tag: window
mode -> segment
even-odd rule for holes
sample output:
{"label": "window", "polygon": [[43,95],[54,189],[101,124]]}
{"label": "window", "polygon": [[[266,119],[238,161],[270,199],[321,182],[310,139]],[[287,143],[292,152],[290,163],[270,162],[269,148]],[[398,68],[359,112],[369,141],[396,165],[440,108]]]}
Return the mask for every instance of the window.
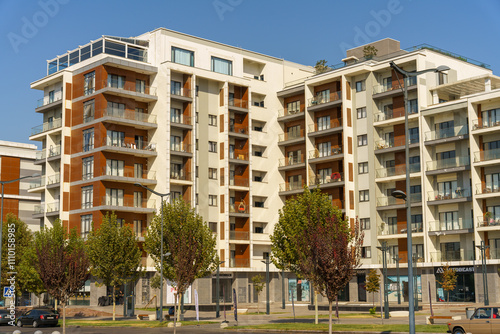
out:
{"label": "window", "polygon": [[90,129],[83,130],[83,152],[87,152],[93,149],[94,149],[94,128],[90,128]]}
{"label": "window", "polygon": [[52,91],[49,92],[48,97],[49,98],[48,101],[49,104],[54,102],[55,93],[53,89]]}
{"label": "window", "polygon": [[134,227],[134,231],[137,237],[142,237],[142,228],[143,230],[142,223],[143,225],[142,220],[135,220],[133,221]]}
{"label": "window", "polygon": [[325,168],[317,170],[317,174],[318,182],[321,184],[326,184],[324,183],[330,182],[332,173],[332,168]]}
{"label": "window", "polygon": [[298,138],[302,137],[301,136],[301,134],[300,125],[295,125],[297,126],[292,126],[287,128],[287,133],[288,137],[287,138],[288,140]]}
{"label": "window", "polygon": [[84,102],[83,107],[84,112],[83,117],[83,123],[85,123],[90,122],[94,120],[94,113],[95,109],[94,100],[92,100]]}
{"label": "window", "polygon": [[208,175],[209,179],[213,179],[216,180],[217,178],[217,168],[208,168]]}
{"label": "window", "polygon": [[209,117],[209,125],[213,126],[217,126],[217,116],[215,115],[208,115]]}
{"label": "window", "polygon": [[134,177],[137,178],[144,178],[143,172],[143,165],[140,163],[134,163]]}
{"label": "window", "polygon": [[217,143],[212,141],[209,141],[209,152],[216,153],[217,151]]}
{"label": "window", "polygon": [[360,190],[359,193],[359,201],[361,202],[365,202],[369,201],[369,190]]}
{"label": "window", "polygon": [[265,173],[261,172],[253,172],[253,181],[256,182],[263,182],[265,175]]}
{"label": "window", "polygon": [[125,135],[125,133],[123,132],[114,131],[110,130],[107,130],[107,145],[120,147],[124,147],[125,145],[124,141]]}
{"label": "window", "polygon": [[413,99],[408,101],[409,106],[409,110],[408,113],[411,114],[409,115],[418,113],[418,99]]}
{"label": "window", "polygon": [[362,119],[367,117],[366,107],[361,107],[363,108],[359,108],[355,109],[357,110],[357,117],[358,119]]}
{"label": "window", "polygon": [[119,89],[123,89],[124,87],[125,81],[125,77],[111,74],[109,74],[108,77],[108,87],[116,88]]}
{"label": "window", "polygon": [[134,207],[138,207],[139,208],[144,207],[143,202],[143,193],[140,191],[134,191]]}
{"label": "window", "polygon": [[365,91],[366,87],[365,89],[365,80],[360,80],[362,81],[358,81],[355,83],[356,91],[357,92]]}
{"label": "window", "polygon": [[489,127],[493,126],[500,125],[500,108],[496,108],[498,109],[487,110],[482,112],[482,126],[485,127]]}
{"label": "window", "polygon": [[447,199],[456,198],[457,182],[455,179],[455,181],[451,181],[443,182],[438,183],[438,194],[435,199]]}
{"label": "window", "polygon": [[111,206],[123,206],[123,201],[124,193],[123,189],[117,189],[107,188],[106,191],[106,205]]}
{"label": "window", "polygon": [[360,174],[364,174],[368,173],[368,162],[361,162],[363,163],[358,163],[358,173]]}
{"label": "window", "polygon": [[182,116],[181,109],[175,108],[171,108],[170,121],[173,123],[182,123]]}
{"label": "window", "polygon": [[170,166],[170,178],[175,179],[184,179],[184,172],[182,168],[182,164],[178,163],[171,163]]}
{"label": "window", "polygon": [[303,162],[303,158],[301,150],[297,150],[295,151],[290,151],[287,153],[288,161],[285,162],[287,166],[288,165],[292,165],[296,164],[301,163]]}
{"label": "window", "polygon": [[208,224],[211,231],[211,232],[216,234],[218,232],[217,229],[217,222],[209,222]]}
{"label": "window", "polygon": [[266,223],[262,223],[254,222],[254,233],[263,234],[265,230],[267,224]]}
{"label": "window", "polygon": [[125,104],[108,101],[107,105],[107,109],[106,111],[108,116],[113,116],[121,118],[123,118],[125,113]]}
{"label": "window", "polygon": [[181,82],[171,80],[171,94],[176,95],[183,95],[181,94],[182,90],[182,86]]}
{"label": "window", "polygon": [[451,211],[447,212],[440,212],[439,215],[439,230],[457,230],[460,228],[459,226],[458,211]]}
{"label": "window", "polygon": [[300,101],[295,101],[287,104],[287,110],[288,114],[294,114],[300,112]]}
{"label": "window", "polygon": [[317,131],[320,131],[325,130],[330,128],[330,116],[323,116],[317,118]]}
{"label": "window", "polygon": [[93,206],[93,186],[86,186],[81,188],[81,208],[84,209],[92,208]]}
{"label": "window", "polygon": [[117,217],[116,222],[118,228],[122,228],[123,227],[125,222],[123,218],[118,218]]}
{"label": "window", "polygon": [[172,191],[170,196],[171,200],[171,202],[174,202],[178,200],[182,200],[181,193],[176,191]]}
{"label": "window", "polygon": [[370,228],[370,218],[361,218],[360,221],[360,226],[361,230],[369,230]]}
{"label": "window", "polygon": [[365,134],[366,135],[362,135],[358,136],[358,147],[361,146],[366,146],[367,144],[367,135]]}
{"label": "window", "polygon": [[82,158],[82,180],[87,180],[93,178],[94,168],[94,157],[92,156],[90,157]]}
{"label": "window", "polygon": [[387,220],[387,234],[398,234],[397,227],[397,217],[388,217]]}
{"label": "window", "polygon": [[92,223],[92,214],[88,214],[90,215],[82,215],[81,218],[81,236],[82,238],[86,238],[88,235],[91,229]]}
{"label": "window", "polygon": [[332,152],[331,147],[331,142],[324,142],[318,144],[318,157],[323,157],[330,156]]}
{"label": "window", "polygon": [[143,80],[136,79],[136,92],[145,94],[146,82]]}
{"label": "window", "polygon": [[229,91],[228,98],[228,105],[230,106],[234,106],[234,93],[230,92]]}
{"label": "window", "polygon": [[330,90],[328,89],[324,90],[323,90],[316,93],[316,99],[317,103],[321,103],[319,104],[330,102]]}
{"label": "window", "polygon": [[184,65],[193,67],[194,65],[194,53],[195,52],[175,47],[172,47],[171,52],[171,60],[172,62]]}
{"label": "window", "polygon": [[[484,143],[483,146],[483,150],[485,151],[492,150],[496,150],[500,148],[500,140],[496,140],[498,141],[493,141]],[[492,157],[488,159],[492,159],[494,156],[496,159],[495,153],[493,153]],[[487,158],[486,160],[488,160]],[[488,156],[489,158],[489,155]]]}
{"label": "window", "polygon": [[421,214],[416,214],[411,216],[411,220],[412,232],[422,232],[423,230],[423,215]]}
{"label": "window", "polygon": [[392,90],[392,77],[387,77],[383,79],[383,86],[385,89],[385,91],[390,90]]}
{"label": "window", "polygon": [[217,206],[217,195],[209,195],[209,206]]}
{"label": "window", "polygon": [[393,118],[393,104],[383,105],[383,110],[384,116],[386,120],[389,119]]}
{"label": "window", "polygon": [[89,95],[94,93],[95,89],[95,73],[94,71],[84,75],[84,95]]}
{"label": "window", "polygon": [[413,255],[417,262],[423,261],[424,257],[424,253],[423,244],[413,244],[412,247],[412,251]]}
{"label": "window", "polygon": [[[134,149],[144,149],[144,140],[143,136],[137,135],[135,135],[134,138],[134,143],[135,145]],[[150,147],[153,148],[152,144]]]}
{"label": "window", "polygon": [[124,161],[107,159],[109,160],[106,160],[106,175],[117,176],[124,176]]}
{"label": "window", "polygon": [[442,72],[438,72],[438,85],[440,85],[447,84],[448,82],[448,76],[447,74]]}
{"label": "window", "polygon": [[212,56],[211,60],[212,66],[212,71],[215,72],[228,75],[232,75],[232,61],[219,58],[215,57]]}
{"label": "window", "polygon": [[417,143],[419,142],[419,128],[417,127],[413,128],[408,129],[409,135],[410,144]]}
{"label": "window", "polygon": [[371,247],[362,247],[361,250],[361,258],[371,258]]}
{"label": "window", "polygon": [[498,192],[500,188],[500,173],[492,173],[494,174],[489,174],[485,175],[485,188],[482,193],[489,192]]}

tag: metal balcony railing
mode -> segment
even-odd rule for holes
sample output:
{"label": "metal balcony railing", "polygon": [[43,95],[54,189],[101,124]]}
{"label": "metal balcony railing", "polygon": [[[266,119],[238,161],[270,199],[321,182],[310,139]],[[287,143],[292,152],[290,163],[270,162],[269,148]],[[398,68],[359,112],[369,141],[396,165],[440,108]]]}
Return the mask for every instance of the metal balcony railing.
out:
{"label": "metal balcony railing", "polygon": [[128,82],[126,81],[121,84],[117,82],[112,82],[108,76],[108,80],[103,80],[101,83],[101,87],[106,87],[113,88],[125,91],[132,92],[140,93],[150,95],[156,96],[156,89],[157,88],[146,85],[139,85],[135,82]]}
{"label": "metal balcony railing", "polygon": [[297,155],[291,156],[284,158],[279,159],[279,167],[291,166],[303,163],[305,162],[303,153],[302,155]]}
{"label": "metal balcony railing", "polygon": [[120,169],[108,167],[102,167],[100,175],[105,176],[116,176],[121,177],[134,178],[154,180],[156,179],[156,171],[141,170],[137,170],[131,166],[124,166],[124,168]]}
{"label": "metal balcony railing", "polygon": [[299,108],[293,109],[282,109],[278,111],[278,117],[282,117],[286,116],[293,115],[301,113],[304,113],[304,108],[302,104]]}
{"label": "metal balcony railing", "polygon": [[427,171],[437,170],[441,169],[458,167],[462,167],[470,165],[470,157],[468,156],[458,156],[458,157],[446,159],[431,161],[427,162]]}
{"label": "metal balcony railing", "polygon": [[192,125],[192,121],[193,117],[180,115],[172,115],[172,113],[170,119],[171,123],[175,124]]}
{"label": "metal balcony railing", "polygon": [[425,134],[425,141],[435,140],[439,139],[443,139],[468,134],[468,127],[464,125],[460,125],[462,126],[457,126],[453,128],[443,129],[427,132]]}
{"label": "metal balcony railing", "polygon": [[455,199],[466,198],[471,196],[471,192],[470,188],[464,188],[458,187],[454,189],[452,189],[449,191],[429,191],[428,194],[428,201],[433,201],[446,200]]}
{"label": "metal balcony railing", "polygon": [[[405,175],[406,173],[406,165],[402,165],[398,166],[385,168],[381,168],[376,170],[376,177],[378,178],[395,176],[400,175]],[[412,163],[414,164],[410,164],[410,173],[420,172],[420,163]]]}
{"label": "metal balcony railing", "polygon": [[114,140],[111,138],[103,138],[103,142],[102,140],[101,146],[105,146],[125,148],[127,149],[136,150],[151,151],[156,152],[156,143],[153,143],[145,141],[136,141],[138,142],[131,140],[130,141],[124,140]]}
{"label": "metal balcony railing", "polygon": [[326,103],[335,101],[343,99],[342,98],[342,94],[341,90],[336,92],[331,92],[330,94],[326,95],[320,94],[308,100],[308,105],[309,107]]}
{"label": "metal balcony railing", "polygon": [[192,96],[192,91],[191,89],[180,87],[182,88],[176,88],[172,87],[171,90],[171,94],[175,96],[189,97],[190,99]]}
{"label": "metal balcony railing", "polygon": [[384,84],[377,85],[373,87],[373,94],[377,94],[389,91],[398,90],[402,92],[402,88],[404,88],[405,84],[407,84],[409,88],[411,86],[416,85],[416,78],[411,77],[413,78],[404,79],[404,80],[401,85],[398,80],[392,82],[391,85],[382,85]]}
{"label": "metal balcony railing", "polygon": [[310,178],[309,183],[310,186],[320,185],[327,184],[333,184],[339,182],[344,181],[344,177],[343,173],[342,173],[335,172],[330,175],[324,176],[322,177],[318,175]]}
{"label": "metal balcony railing", "polygon": [[156,207],[156,201],[152,199],[151,200],[143,199],[137,199],[125,197],[103,196],[101,199],[101,205],[120,207],[136,208],[140,208],[155,209]]}
{"label": "metal balcony railing", "polygon": [[[116,108],[109,107],[102,110],[103,117],[109,117],[127,120],[156,124],[156,115],[153,115],[146,113]],[[92,115],[91,120],[95,119]]]}
{"label": "metal balcony railing", "polygon": [[173,180],[191,181],[192,180],[192,176],[191,173],[185,172],[184,170],[178,171],[172,171],[171,169],[170,175],[170,179]]}
{"label": "metal balcony railing", "polygon": [[192,153],[193,145],[189,144],[179,143],[172,143],[171,141],[170,147],[171,151],[178,152],[188,153]]}

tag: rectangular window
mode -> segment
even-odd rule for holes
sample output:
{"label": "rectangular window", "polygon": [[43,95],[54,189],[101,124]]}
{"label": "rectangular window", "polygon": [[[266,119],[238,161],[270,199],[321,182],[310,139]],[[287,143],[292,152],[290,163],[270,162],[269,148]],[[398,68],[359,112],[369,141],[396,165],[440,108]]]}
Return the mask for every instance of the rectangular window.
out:
{"label": "rectangular window", "polygon": [[383,85],[385,89],[385,91],[390,90],[392,90],[392,77],[388,77],[383,79]]}
{"label": "rectangular window", "polygon": [[217,143],[212,141],[209,141],[209,152],[216,153],[217,151]]}
{"label": "rectangular window", "polygon": [[194,65],[194,52],[192,51],[187,50],[175,47],[172,47],[171,52],[171,56],[172,62],[184,65],[193,67]]}
{"label": "rectangular window", "polygon": [[95,91],[95,71],[94,71],[84,75],[84,95],[89,95],[94,93]]}
{"label": "rectangular window", "polygon": [[108,74],[108,87],[116,88],[118,89],[122,89],[124,88],[125,80],[125,76],[114,75],[112,74]]}
{"label": "rectangular window", "polygon": [[107,145],[112,146],[121,147],[125,147],[125,133],[123,132],[114,131],[110,130],[107,130]]}
{"label": "rectangular window", "polygon": [[142,80],[136,79],[136,92],[144,94],[146,90],[146,84],[145,80]]}
{"label": "rectangular window", "polygon": [[361,162],[363,163],[358,163],[358,174],[364,174],[368,173],[368,162]]}
{"label": "rectangular window", "polygon": [[90,122],[94,120],[94,115],[95,107],[94,100],[92,100],[84,102],[83,107],[84,112],[83,117],[83,123],[85,123]]}
{"label": "rectangular window", "polygon": [[217,126],[217,116],[215,115],[209,115],[211,114],[208,115],[209,119],[209,125],[212,126]]}
{"label": "rectangular window", "polygon": [[182,94],[182,86],[181,82],[171,80],[171,94],[173,95],[177,95],[181,96]]}
{"label": "rectangular window", "polygon": [[324,90],[323,90],[316,93],[316,102],[320,104],[330,102],[330,90],[328,89]]}
{"label": "rectangular window", "polygon": [[356,92],[366,91],[365,90],[365,80],[360,80],[362,81],[357,81],[355,84],[356,88]]}
{"label": "rectangular window", "polygon": [[171,108],[170,119],[171,122],[174,123],[182,123],[182,116],[181,109],[175,108]]}
{"label": "rectangular window", "polygon": [[107,116],[112,116],[116,117],[123,118],[125,113],[125,104],[108,101],[106,110]]}
{"label": "rectangular window", "polygon": [[218,230],[217,229],[217,222],[210,222],[208,223],[209,225],[209,229],[210,227],[211,232],[217,234]]}
{"label": "rectangular window", "polygon": [[447,84],[448,82],[448,77],[447,73],[442,72],[438,72],[438,85],[440,85]]}
{"label": "rectangular window", "polygon": [[371,228],[370,225],[370,218],[361,218],[360,221],[360,226],[361,230],[369,230]]}
{"label": "rectangular window", "polygon": [[228,75],[232,75],[232,61],[219,58],[215,57],[212,56],[211,61],[212,65],[211,66],[212,71],[215,72]]}
{"label": "rectangular window", "polygon": [[142,220],[134,220],[134,231],[136,236],[138,237],[142,237],[142,228],[143,230],[142,223],[143,225]]}
{"label": "rectangular window", "polygon": [[87,180],[93,178],[94,172],[94,157],[92,156],[90,157],[82,158],[82,180]]}
{"label": "rectangular window", "polygon": [[358,119],[362,119],[367,117],[366,107],[361,107],[363,108],[357,108],[357,117]]}
{"label": "rectangular window", "polygon": [[216,180],[217,178],[217,168],[209,168],[208,171],[208,175],[209,179],[213,179]]}
{"label": "rectangular window", "polygon": [[90,129],[83,130],[83,152],[87,152],[93,149],[94,149],[94,128],[90,128]]}
{"label": "rectangular window", "polygon": [[107,159],[109,160],[106,160],[106,175],[115,176],[124,176],[124,161]]}
{"label": "rectangular window", "polygon": [[369,190],[360,190],[359,193],[359,202],[365,202],[369,201]]}
{"label": "rectangular window", "polygon": [[297,126],[291,126],[287,128],[287,140],[289,140],[299,138],[301,137],[301,132],[300,125],[295,125]]}
{"label": "rectangular window", "polygon": [[92,208],[93,206],[93,186],[86,186],[81,188],[81,208],[84,209]]}
{"label": "rectangular window", "polygon": [[418,113],[418,99],[413,99],[408,101],[409,109],[409,114],[414,114]]}
{"label": "rectangular window", "polygon": [[54,102],[55,94],[54,90],[53,90],[49,92],[48,97],[49,98],[48,101],[49,104]]}
{"label": "rectangular window", "polygon": [[182,166],[182,164],[178,163],[171,163],[170,166],[170,178],[175,179],[179,179],[183,180],[185,177],[184,172]]}
{"label": "rectangular window", "polygon": [[217,206],[217,195],[209,195],[209,206]]}
{"label": "rectangular window", "polygon": [[362,247],[361,250],[361,257],[364,258],[371,258],[371,247]]}
{"label": "rectangular window", "polygon": [[366,146],[367,144],[367,135],[365,134],[366,135],[362,135],[358,136],[358,147],[361,146]]}
{"label": "rectangular window", "polygon": [[143,193],[140,191],[134,191],[134,207],[140,208],[144,207],[143,204]]}
{"label": "rectangular window", "polygon": [[331,142],[324,142],[318,144],[318,151],[317,153],[318,157],[325,157],[330,156],[332,152],[331,147]]}
{"label": "rectangular window", "polygon": [[413,128],[408,129],[410,141],[410,144],[417,143],[419,142],[419,128],[417,127]]}
{"label": "rectangular window", "polygon": [[88,235],[91,229],[92,223],[92,214],[88,214],[90,215],[82,215],[81,218],[81,236],[82,238],[86,238]]}
{"label": "rectangular window", "polygon": [[139,163],[134,163],[134,177],[137,178],[144,178],[143,164]]}
{"label": "rectangular window", "polygon": [[107,188],[106,191],[106,205],[111,206],[123,206],[124,189],[117,189]]}
{"label": "rectangular window", "polygon": [[319,117],[315,120],[317,120],[317,131],[320,131],[330,129],[330,115],[326,116]]}
{"label": "rectangular window", "polygon": [[300,100],[292,102],[291,102],[287,104],[287,112],[288,114],[292,114],[299,113],[300,111]]}

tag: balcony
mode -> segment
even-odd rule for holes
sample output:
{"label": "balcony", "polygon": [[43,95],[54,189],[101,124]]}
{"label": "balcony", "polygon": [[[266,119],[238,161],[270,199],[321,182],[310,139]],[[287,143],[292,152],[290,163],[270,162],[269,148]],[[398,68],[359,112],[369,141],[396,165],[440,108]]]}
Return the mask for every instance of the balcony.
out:
{"label": "balcony", "polygon": [[[146,113],[110,107],[102,110],[102,121],[112,123],[124,125],[133,126],[140,129],[152,129],[157,127],[157,116]],[[88,122],[92,121],[95,117],[84,118],[84,122]]]}
{"label": "balcony", "polygon": [[[380,236],[394,235],[401,234],[405,236],[403,237],[406,237],[407,231],[407,227],[406,223],[402,224],[387,224],[386,222],[382,222],[382,223],[379,228],[377,234]],[[415,223],[413,224],[412,225],[412,233],[422,233],[423,231],[423,227],[422,223]]]}
{"label": "balcony", "polygon": [[333,119],[327,124],[311,124],[308,129],[308,133],[309,137],[314,137],[332,134],[338,132],[342,131],[342,119],[340,118],[338,119]]}
{"label": "balcony", "polygon": [[234,152],[229,152],[229,156],[230,162],[240,164],[248,164],[249,162],[249,154],[246,152],[240,152],[236,153],[233,151]]}
{"label": "balcony", "polygon": [[185,170],[177,171],[172,171],[171,169],[170,176],[170,180],[173,181],[192,181],[192,173],[188,172],[183,171]]}
{"label": "balcony", "polygon": [[96,207],[92,208],[95,210],[112,211],[119,211],[147,213],[152,213],[156,211],[156,201],[152,199],[150,200],[145,199],[137,200],[131,197],[120,197],[102,196],[100,199],[100,206],[96,208]]}
{"label": "balcony", "polygon": [[475,152],[474,155],[474,162],[482,162],[500,159],[500,149],[490,149],[492,150],[487,150]]}
{"label": "balcony", "polygon": [[278,111],[278,121],[286,121],[298,118],[303,118],[304,116],[304,108],[299,108],[297,109],[283,109]]}
{"label": "balcony", "polygon": [[[427,200],[429,203],[429,205],[445,204],[459,202],[463,202],[470,201],[471,193],[470,188],[463,189],[459,187],[455,189],[451,189],[451,191],[444,192],[440,191],[429,191]],[[442,203],[431,203],[432,202],[444,202]]]}
{"label": "balcony", "polygon": [[110,138],[103,138],[100,147],[94,147],[89,149],[96,149],[118,153],[125,154],[130,154],[136,156],[145,157],[156,156],[156,143],[152,143],[144,141],[136,141],[132,139],[130,141],[122,140],[113,140]]}
{"label": "balcony", "polygon": [[343,148],[339,146],[337,147],[333,147],[327,150],[321,150],[317,149],[309,151],[309,162],[312,163],[317,163],[324,162],[332,160],[339,159],[343,158],[342,149]]}
{"label": "balcony", "polygon": [[46,122],[41,125],[33,127],[31,130],[31,137],[35,136],[41,133],[49,131],[54,129],[59,128],[62,126],[62,118],[56,118],[58,119],[55,119],[51,122]]}
{"label": "balcony", "polygon": [[117,82],[112,82],[104,79],[101,83],[102,88],[95,93],[104,93],[127,98],[132,98],[138,101],[145,102],[152,102],[157,100],[156,92],[156,88],[148,86],[140,85],[136,85],[136,83],[126,82],[121,85]]}
{"label": "balcony", "polygon": [[473,229],[473,224],[472,220],[464,220],[460,217],[458,220],[450,221],[433,221],[429,222],[428,228],[429,232],[444,232],[442,233],[429,233],[436,235],[446,234],[446,232],[454,232],[462,230],[467,230],[464,232],[469,232],[468,230]]}
{"label": "balcony", "polygon": [[233,177],[232,179],[230,176],[229,181],[229,186],[232,187],[249,187],[249,181],[247,178],[243,178],[239,177],[237,178]]}
{"label": "balcony", "polygon": [[171,143],[170,148],[171,154],[179,155],[184,156],[191,157],[193,153],[193,145],[189,144],[179,143]]}
{"label": "balcony", "polygon": [[500,193],[500,186],[498,183],[492,184],[494,183],[478,183],[480,184],[476,184],[476,194],[479,195],[492,195],[490,196],[483,196],[486,197],[491,197],[498,196],[498,193]]}
{"label": "balcony", "polygon": [[239,99],[233,98],[234,99],[229,99],[228,102],[229,109],[231,109],[237,111],[241,111],[248,112],[248,100]]}
{"label": "balcony", "polygon": [[[377,209],[382,209],[380,208],[387,207],[383,209],[391,209],[404,208],[406,204],[406,201],[402,199],[397,198],[390,196],[383,196],[377,198],[377,204],[376,202]],[[416,206],[412,204],[415,204],[420,203],[422,200],[422,194],[420,193],[414,193],[410,194],[410,200],[411,206]]]}
{"label": "balcony", "polygon": [[333,92],[327,95],[320,94],[312,98],[308,99],[308,111],[317,111],[321,110],[340,105],[342,102],[342,91],[336,91],[338,92]]}
{"label": "balcony", "polygon": [[156,184],[156,171],[141,170],[137,170],[132,166],[126,166],[122,169],[119,169],[106,167],[102,167],[100,176],[98,179],[102,180],[106,180],[133,184],[133,183]]}
{"label": "balcony", "polygon": [[[453,128],[446,129],[442,129],[434,131],[426,132],[425,135],[425,142],[432,141],[436,141],[432,144],[437,144],[450,141],[445,139],[451,138],[458,137],[457,139],[464,139],[467,134],[468,136],[468,127],[464,125],[460,126],[457,126]],[[425,143],[428,144],[430,143]]]}
{"label": "balcony", "polygon": [[[376,178],[382,178],[396,176],[402,175],[406,175],[406,165],[402,165],[398,166],[385,168],[381,168],[376,170]],[[410,168],[409,169],[410,173],[413,173],[420,172],[420,163],[413,163],[415,164],[410,164]]]}
{"label": "balcony", "polygon": [[278,141],[279,144],[290,144],[303,142],[305,138],[304,137],[304,129],[300,129],[300,131],[284,132],[286,133],[279,134]]}
{"label": "balcony", "polygon": [[[489,259],[496,259],[494,260],[500,259],[500,249],[494,248],[490,248],[489,251],[489,256],[486,257]],[[488,250],[487,251],[488,253]]]}
{"label": "balcony", "polygon": [[243,259],[237,258],[239,259],[234,258],[230,258],[230,260],[229,267],[234,268],[246,268],[250,267],[250,260],[248,259]]}
{"label": "balcony", "polygon": [[408,86],[408,91],[415,90],[416,88],[416,79],[417,78],[413,77],[408,79],[404,79],[402,84],[397,80],[391,83],[391,85],[377,85],[373,87],[373,99],[379,98],[383,98],[391,96],[395,96],[401,94],[403,94],[403,90],[406,83]]}
{"label": "balcony", "polygon": [[279,185],[279,189],[280,195],[289,195],[294,194],[301,193],[305,184],[304,180],[303,182],[299,182],[283,183]]}
{"label": "balcony", "polygon": [[303,154],[299,155],[301,156],[295,155],[284,158],[279,159],[279,164],[278,166],[280,170],[288,170],[296,168],[304,167],[305,160]]}
{"label": "balcony", "polygon": [[33,215],[32,213],[32,218],[43,218],[45,214],[45,203],[41,203],[34,206]]}
{"label": "balcony", "polygon": [[242,138],[248,138],[249,133],[248,131],[248,127],[240,125],[231,124],[229,127],[229,135]]}
{"label": "balcony", "polygon": [[193,119],[193,117],[180,115],[171,115],[170,119],[171,125],[172,126],[185,129],[192,129]]}
{"label": "balcony", "polygon": [[47,203],[45,207],[45,212],[46,216],[54,216],[59,214],[60,204],[60,203],[61,202],[57,201],[52,203]]}
{"label": "balcony", "polygon": [[231,216],[242,217],[249,217],[249,207],[247,206],[242,203],[237,203],[233,205],[230,205],[229,208],[229,213]]}
{"label": "balcony", "polygon": [[[405,143],[405,137],[399,137],[388,140],[383,139],[375,142],[375,150],[380,150],[392,148],[399,148],[397,149],[391,150],[387,150],[379,153],[393,152],[399,149],[404,149]],[[417,135],[415,136],[411,136],[409,141],[408,143],[409,145],[416,144],[419,142],[419,136]]]}
{"label": "balcony", "polygon": [[232,240],[242,240],[246,241],[249,240],[249,234],[251,234],[247,231],[230,231],[229,234],[229,239]]}
{"label": "balcony", "polygon": [[339,186],[343,186],[344,184],[344,177],[343,173],[342,173],[335,172],[330,175],[324,176],[320,176],[318,175],[314,177],[311,177],[309,181],[309,186],[313,187],[318,186],[321,188],[327,188]]}
{"label": "balcony", "polygon": [[473,131],[486,129],[497,128],[494,130],[498,130],[500,127],[500,120],[494,119],[496,120],[490,119],[482,119],[481,124],[478,119],[472,121],[472,129]]}
{"label": "balcony", "polygon": [[37,101],[37,104],[36,109],[42,108],[42,107],[57,103],[62,101],[63,93],[62,88],[56,91],[55,91],[53,95],[47,95]]}
{"label": "balcony", "polygon": [[[443,172],[453,172],[465,170],[470,168],[470,160],[469,156],[461,156],[453,158],[431,161],[426,164],[427,168],[426,170],[427,172],[439,170],[441,174],[442,170],[446,170]],[[437,174],[435,173],[427,173],[428,175],[433,174]]]}
{"label": "balcony", "polygon": [[47,188],[51,188],[57,186],[59,186],[60,182],[60,173],[57,173],[46,177],[46,182]]}
{"label": "balcony", "polygon": [[487,227],[493,227],[496,231],[496,229],[500,229],[500,217],[494,217],[488,216],[484,215],[486,216],[478,216],[477,219],[477,226],[478,228]]}
{"label": "balcony", "polygon": [[[404,117],[404,111],[394,112],[391,108],[390,110],[374,113],[374,122],[381,122],[395,119],[399,118]],[[409,116],[418,114],[418,108],[409,108],[411,109],[407,112]]]}
{"label": "balcony", "polygon": [[459,250],[452,251],[436,252],[432,252],[430,253],[431,257],[431,262],[440,262],[463,261],[470,261],[474,260],[474,251],[467,251],[463,249]]}
{"label": "balcony", "polygon": [[181,100],[185,101],[186,100],[182,98],[187,98],[191,101],[193,96],[192,95],[192,90],[187,88],[180,87],[180,88],[175,87],[177,88],[172,87],[171,92],[171,94],[172,98],[176,98],[177,99],[181,98]]}

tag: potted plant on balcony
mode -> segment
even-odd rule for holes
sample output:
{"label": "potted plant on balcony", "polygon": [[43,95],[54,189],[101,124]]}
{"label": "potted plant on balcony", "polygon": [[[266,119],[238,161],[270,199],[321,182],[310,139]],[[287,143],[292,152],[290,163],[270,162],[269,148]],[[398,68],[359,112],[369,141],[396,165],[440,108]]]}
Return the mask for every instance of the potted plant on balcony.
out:
{"label": "potted plant on balcony", "polygon": [[484,225],[486,226],[490,225],[494,221],[492,217],[492,213],[488,211],[488,212],[485,213],[484,218]]}
{"label": "potted plant on balcony", "polygon": [[368,45],[363,48],[363,52],[365,59],[367,59],[368,60],[373,58],[373,56],[376,56],[378,51],[375,47],[371,45]]}
{"label": "potted plant on balcony", "polygon": [[244,202],[243,198],[238,206],[238,210],[240,213],[244,213],[246,209],[245,200]]}
{"label": "potted plant on balcony", "polygon": [[335,182],[337,182],[341,180],[341,174],[338,172],[333,172],[331,175],[331,179]]}

